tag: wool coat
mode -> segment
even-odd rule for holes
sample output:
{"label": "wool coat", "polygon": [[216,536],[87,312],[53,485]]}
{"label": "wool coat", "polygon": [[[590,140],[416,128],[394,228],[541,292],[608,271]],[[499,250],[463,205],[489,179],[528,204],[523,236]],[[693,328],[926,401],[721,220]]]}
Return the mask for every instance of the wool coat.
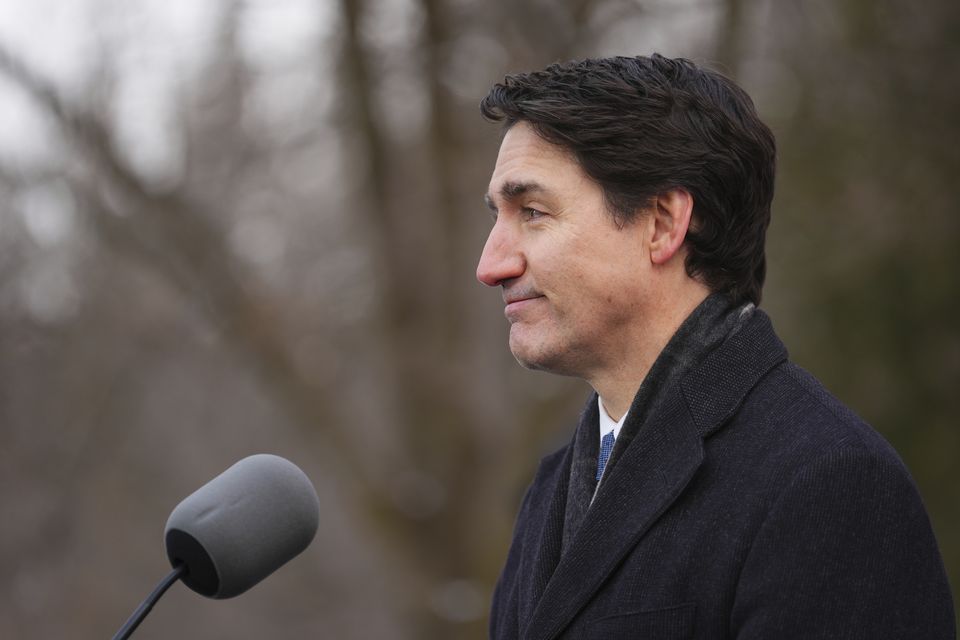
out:
{"label": "wool coat", "polygon": [[[880,639],[950,640],[956,638],[952,598],[937,544],[916,486],[898,455],[877,433],[831,395],[811,375],[791,363],[767,316],[758,309],[742,327],[666,390],[655,411],[634,427],[636,434],[606,474],[571,541],[563,538],[573,446],[568,446],[544,458],[522,502],[508,556],[493,597],[489,635],[496,640],[735,639],[739,640]],[[597,429],[597,401],[594,395],[583,412],[578,430]]]}

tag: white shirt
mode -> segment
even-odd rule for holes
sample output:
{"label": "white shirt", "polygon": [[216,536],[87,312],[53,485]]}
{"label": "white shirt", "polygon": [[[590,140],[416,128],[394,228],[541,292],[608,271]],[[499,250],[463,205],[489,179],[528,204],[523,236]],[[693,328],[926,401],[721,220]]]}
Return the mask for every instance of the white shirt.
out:
{"label": "white shirt", "polygon": [[625,412],[623,416],[618,421],[614,421],[609,415],[604,407],[602,399],[598,396],[599,429],[600,431],[599,437],[601,438],[612,430],[614,433],[614,439],[616,439],[625,421],[629,411]]}

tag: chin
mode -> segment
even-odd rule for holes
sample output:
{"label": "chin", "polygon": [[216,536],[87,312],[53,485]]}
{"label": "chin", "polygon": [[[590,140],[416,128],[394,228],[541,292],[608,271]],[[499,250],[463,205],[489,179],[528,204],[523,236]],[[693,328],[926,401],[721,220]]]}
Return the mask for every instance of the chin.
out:
{"label": "chin", "polygon": [[564,351],[552,345],[542,343],[536,344],[531,344],[511,338],[510,345],[511,352],[519,364],[528,370],[543,371],[561,375],[576,375],[570,372],[564,362]]}
{"label": "chin", "polygon": [[513,354],[517,362],[526,369],[533,371],[552,371],[552,369],[543,365],[540,361],[528,358],[515,352]]}
{"label": "chin", "polygon": [[512,354],[519,364],[525,368],[533,370],[539,370],[543,368],[542,362],[543,358],[542,345],[530,344],[530,341],[514,336],[512,332],[509,345]]}

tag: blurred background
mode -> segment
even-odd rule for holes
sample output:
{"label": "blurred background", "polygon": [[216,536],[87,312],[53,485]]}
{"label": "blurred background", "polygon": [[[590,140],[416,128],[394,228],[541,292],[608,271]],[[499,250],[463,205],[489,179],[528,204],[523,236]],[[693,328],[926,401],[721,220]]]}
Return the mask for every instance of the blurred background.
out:
{"label": "blurred background", "polygon": [[900,451],[921,487],[955,588],[960,587],[960,250],[960,3],[950,0],[607,0],[272,0],[252,1],[0,0],[0,637],[109,637],[168,569],[162,545],[163,522],[179,500],[246,454],[269,452],[291,458],[311,476],[323,502],[320,532],[306,554],[234,601],[212,602],[176,584],[137,632],[138,639],[176,637],[395,639],[484,638],[489,596],[505,554],[516,508],[540,456],[567,441],[588,390],[583,383],[522,370],[509,354],[499,294],[474,282],[474,267],[490,223],[482,199],[499,144],[499,127],[481,121],[476,104],[503,75],[575,57],[661,53],[692,58],[734,76],[748,89],[779,140],[780,164],[764,303],[794,358],[881,431]]}

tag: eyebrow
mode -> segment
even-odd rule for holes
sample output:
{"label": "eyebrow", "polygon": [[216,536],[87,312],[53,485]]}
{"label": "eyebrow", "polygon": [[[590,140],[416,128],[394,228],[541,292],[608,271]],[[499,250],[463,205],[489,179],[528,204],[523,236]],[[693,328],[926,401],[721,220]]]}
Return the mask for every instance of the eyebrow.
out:
{"label": "eyebrow", "polygon": [[[549,190],[540,184],[534,181],[527,181],[523,182],[517,181],[506,181],[500,188],[499,192],[502,198],[506,200],[513,200],[522,195],[533,193],[549,193]],[[489,193],[484,195],[484,200],[488,208],[494,211],[498,210],[493,200]]]}

